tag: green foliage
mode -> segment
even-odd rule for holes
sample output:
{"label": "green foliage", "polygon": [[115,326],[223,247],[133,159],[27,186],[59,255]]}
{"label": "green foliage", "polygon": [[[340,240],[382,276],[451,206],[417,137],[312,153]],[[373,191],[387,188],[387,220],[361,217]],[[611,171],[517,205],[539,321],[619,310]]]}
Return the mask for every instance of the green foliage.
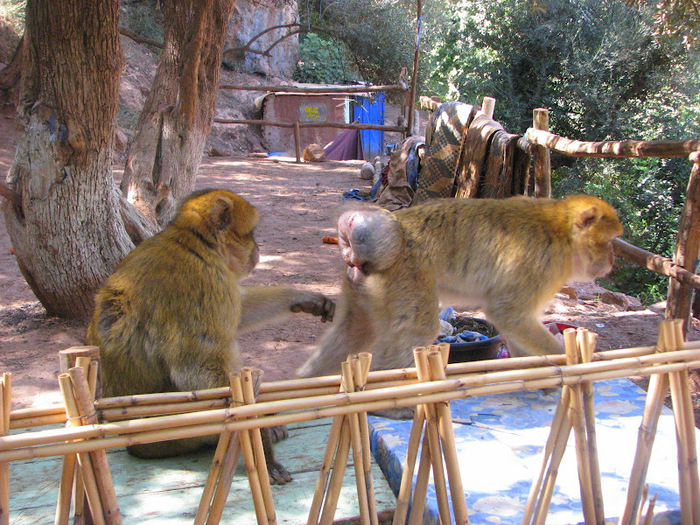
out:
{"label": "green foliage", "polygon": [[7,23],[15,34],[20,35],[24,32],[24,25],[26,6],[26,0],[0,0],[0,19]]}
{"label": "green foliage", "polygon": [[[554,133],[579,140],[672,139],[700,137],[700,93],[698,57],[676,41],[658,36],[651,11],[633,8],[618,0],[542,0],[534,5],[530,0],[493,0],[487,3],[456,0],[441,42],[430,50],[426,62],[432,94],[478,104],[484,95],[497,98],[496,117],[509,132],[522,133],[532,124],[532,108],[543,107],[550,109],[550,126]],[[558,196],[580,191],[597,195],[611,202],[619,211],[626,228],[625,240],[666,257],[672,254],[690,170],[688,159],[578,159],[553,155],[553,189]],[[665,280],[641,268],[618,265],[610,283],[645,300],[656,300],[665,293]]]}
{"label": "green foliage", "polygon": [[415,16],[410,9],[416,6],[414,2],[404,2],[392,0],[345,0],[338,2],[330,2],[323,0],[317,0],[300,4],[300,18],[303,26],[311,26],[332,36],[345,44],[362,79],[378,84],[395,83],[402,67],[411,67],[415,45]]}
{"label": "green foliage", "polygon": [[300,59],[292,78],[298,82],[314,83],[349,83],[360,78],[347,47],[343,43],[326,36],[313,33],[305,33],[299,38]]}
{"label": "green foliage", "polygon": [[159,42],[163,42],[164,38],[162,13],[156,4],[156,0],[133,0],[122,2],[120,7],[121,25],[144,38]]}

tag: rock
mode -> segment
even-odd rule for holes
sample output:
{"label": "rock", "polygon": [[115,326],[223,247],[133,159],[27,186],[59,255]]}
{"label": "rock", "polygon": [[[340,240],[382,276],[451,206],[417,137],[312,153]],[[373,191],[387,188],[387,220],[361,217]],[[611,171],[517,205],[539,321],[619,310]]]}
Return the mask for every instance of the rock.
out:
{"label": "rock", "polygon": [[579,297],[578,296],[576,289],[572,286],[566,285],[561,288],[560,293],[572,299],[575,300]]}
{"label": "rock", "polygon": [[321,162],[325,161],[325,152],[322,146],[313,142],[312,144],[307,145],[303,152],[302,157],[304,161],[309,162]]}
{"label": "rock", "polygon": [[219,157],[228,156],[228,153],[225,152],[216,147],[211,147],[209,150],[208,155],[211,157]]}
{"label": "rock", "polygon": [[641,302],[636,298],[626,295],[622,293],[606,290],[599,295],[601,302],[619,307],[624,311],[634,311],[643,310],[644,308]]}
{"label": "rock", "polygon": [[360,178],[363,180],[371,180],[374,178],[375,172],[374,166],[371,163],[367,162],[362,165],[360,172]]}

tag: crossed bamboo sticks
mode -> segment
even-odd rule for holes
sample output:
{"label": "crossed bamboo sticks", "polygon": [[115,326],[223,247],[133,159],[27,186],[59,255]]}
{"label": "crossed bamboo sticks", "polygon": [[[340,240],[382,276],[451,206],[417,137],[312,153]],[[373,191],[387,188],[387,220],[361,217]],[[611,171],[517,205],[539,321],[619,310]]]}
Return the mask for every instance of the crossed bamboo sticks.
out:
{"label": "crossed bamboo sticks", "polygon": [[[367,412],[353,412],[335,417],[331,426],[328,441],[316,486],[307,522],[308,525],[328,525],[332,523],[337,506],[350,449],[352,449],[361,525],[378,525],[378,517],[371,468],[371,455]],[[351,355],[342,365],[340,392],[345,393],[364,390],[371,363],[371,353],[362,353],[358,355]]]}
{"label": "crossed bamboo sticks", "polygon": [[[440,520],[442,524],[453,523],[460,525],[469,523],[466,504],[453,432],[451,414],[448,402],[437,402],[417,405],[415,411],[393,522],[394,525],[405,525],[410,504],[409,525],[422,523],[430,472],[432,470],[437,499]],[[433,381],[445,380],[445,366],[448,360],[449,344],[442,343],[428,348],[419,347],[413,350],[419,382]],[[423,435],[421,454],[416,483],[413,489],[413,475],[421,441]],[[445,474],[449,482],[454,521],[450,515]]]}
{"label": "crossed bamboo sticks", "polygon": [[[223,432],[220,437],[194,523],[196,525],[215,525],[220,522],[236,468],[242,451],[258,525],[276,525],[276,517],[261,435],[260,427],[236,432]],[[257,392],[259,388],[262,371],[243,367],[240,374],[230,374],[231,406],[255,403]]]}
{"label": "crossed bamboo sticks", "polygon": [[[106,455],[106,450],[102,449],[88,452],[69,453],[64,456],[59,492],[55,516],[55,525],[68,525],[70,517],[71,498],[74,503],[74,523],[86,523],[86,514],[85,501],[87,501],[92,522],[96,525],[122,525],[121,516]],[[84,352],[73,352],[61,354],[61,366],[63,371],[58,378],[67,416],[67,425],[71,427],[96,424],[97,418],[94,408],[94,400],[97,389],[99,364],[96,354],[91,347],[86,347]]]}
{"label": "crossed bamboo sticks", "polygon": [[[595,428],[595,418],[593,398],[593,384],[589,381],[584,381],[579,384],[564,385],[552,424],[550,434],[544,448],[542,468],[534,482],[523,514],[522,525],[543,525],[549,509],[558,471],[572,428],[575,436],[578,470],[584,519],[586,524],[604,525],[604,513]],[[567,365],[572,365],[591,362],[597,336],[585,329],[569,329],[564,330],[564,337]]]}
{"label": "crossed bamboo sticks", "polygon": [[[677,438],[681,519],[682,525],[700,524],[700,485],[698,475],[698,465],[693,408],[688,385],[688,370],[683,370],[665,374],[653,375],[650,379],[642,421],[639,429],[637,445],[629,484],[625,508],[618,525],[631,525],[639,523],[641,510],[645,492],[644,483],[659,418],[665,397],[670,387]],[[685,346],[683,341],[682,320],[667,320],[661,323],[657,345],[658,351],[662,353],[681,349]]]}

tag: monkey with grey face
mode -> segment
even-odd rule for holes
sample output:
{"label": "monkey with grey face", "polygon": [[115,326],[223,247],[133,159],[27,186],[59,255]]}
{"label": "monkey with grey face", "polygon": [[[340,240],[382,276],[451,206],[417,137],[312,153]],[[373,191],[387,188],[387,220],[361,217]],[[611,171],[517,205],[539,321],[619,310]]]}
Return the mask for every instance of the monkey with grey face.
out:
{"label": "monkey with grey face", "polygon": [[[95,311],[87,332],[86,344],[100,347],[104,395],[109,396],[207,389],[229,385],[229,374],[240,370],[242,364],[236,338],[238,332],[300,311],[320,316],[322,321],[333,320],[334,303],[322,294],[283,287],[244,287],[239,284],[240,279],[249,274],[258,262],[258,248],[253,234],[259,217],[254,207],[235,193],[224,190],[204,190],[192,194],[183,202],[171,223],[161,232],[138,245],[118,266],[97,294]],[[218,436],[184,439],[127,447],[131,454],[146,458],[174,456],[216,443]],[[286,469],[274,459],[268,429],[262,431],[271,482],[281,484],[292,479]]]}
{"label": "monkey with grey face", "polygon": [[377,206],[365,205],[352,207],[341,214],[338,221],[338,242],[347,270],[334,323],[323,335],[317,349],[297,373],[302,377],[340,373],[340,364],[350,354],[372,352],[372,369],[391,369],[413,366],[413,348],[432,344],[439,331],[439,299],[441,295],[460,298],[462,305],[482,309],[506,340],[511,356],[559,354],[564,348],[537,318],[564,283],[593,281],[609,272],[613,262],[612,241],[624,231],[614,209],[604,201],[591,196],[577,195],[561,200],[515,197],[507,199],[436,199],[392,213]]}

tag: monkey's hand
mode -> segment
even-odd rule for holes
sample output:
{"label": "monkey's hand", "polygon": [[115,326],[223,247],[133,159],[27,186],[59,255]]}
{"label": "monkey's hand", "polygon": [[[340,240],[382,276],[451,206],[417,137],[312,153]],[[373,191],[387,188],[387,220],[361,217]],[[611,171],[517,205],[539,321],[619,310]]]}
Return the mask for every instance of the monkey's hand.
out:
{"label": "monkey's hand", "polygon": [[317,316],[321,316],[321,322],[332,321],[335,309],[335,302],[322,294],[318,293],[311,293],[308,297],[302,298],[294,302],[291,306],[291,311],[296,313],[301,312],[308,313]]}
{"label": "monkey's hand", "polygon": [[239,333],[247,331],[282,320],[297,312],[304,312],[321,317],[322,322],[332,321],[335,308],[335,304],[331,299],[320,293],[287,287],[267,286],[241,286],[242,313],[239,328]]}

